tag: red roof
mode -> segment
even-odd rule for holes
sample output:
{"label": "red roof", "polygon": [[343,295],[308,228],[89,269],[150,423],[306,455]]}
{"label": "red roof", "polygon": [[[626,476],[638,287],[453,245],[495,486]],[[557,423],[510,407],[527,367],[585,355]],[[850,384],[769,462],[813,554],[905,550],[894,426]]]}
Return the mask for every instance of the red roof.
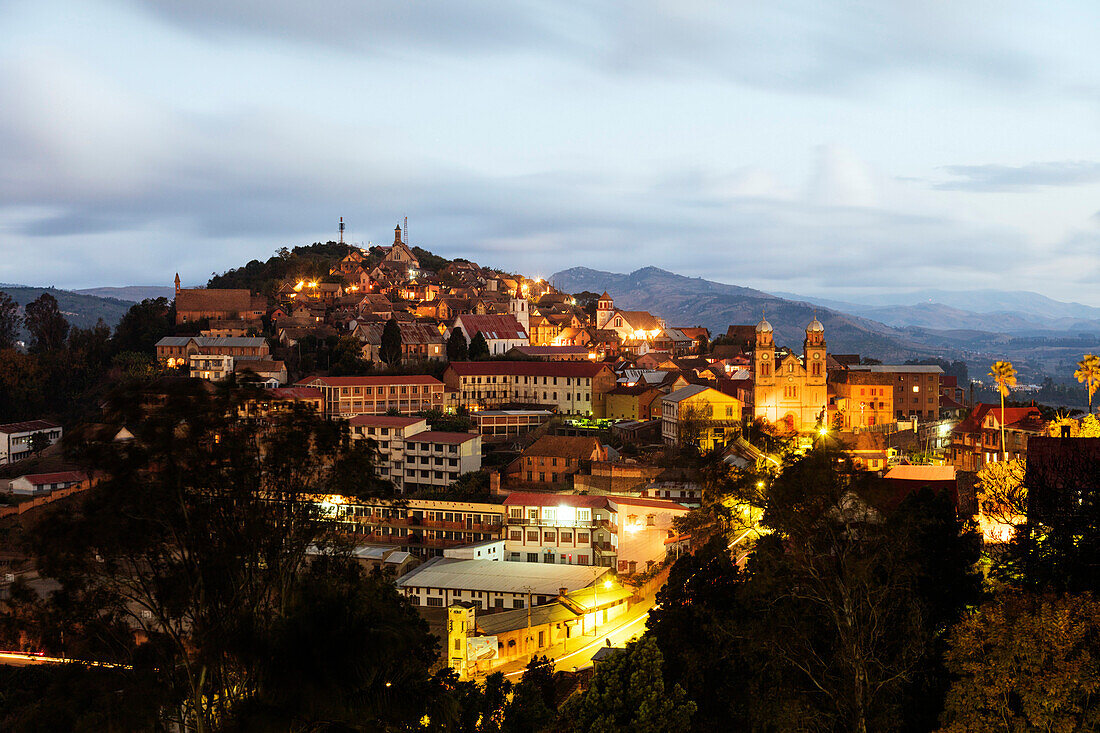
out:
{"label": "red roof", "polygon": [[[973,408],[968,416],[956,426],[953,432],[962,433],[974,433],[983,429],[982,425],[986,417],[992,412],[999,423],[1001,416],[1001,409],[999,405],[980,403]],[[1027,406],[1029,407],[1005,407],[1004,412],[1004,427],[1010,427],[1018,423],[1024,423],[1020,427],[1027,429],[1041,429],[1041,425],[1038,424],[1040,413],[1037,407]]]}
{"label": "red roof", "polygon": [[10,434],[15,433],[31,432],[56,428],[61,428],[60,424],[51,421],[43,420],[33,420],[0,425],[0,433]]}
{"label": "red roof", "polygon": [[451,362],[448,368],[453,370],[458,376],[489,375],[504,375],[562,377],[594,377],[605,369],[610,371],[610,367],[604,363],[597,363],[577,361],[484,361],[482,362]]}
{"label": "red roof", "polygon": [[33,485],[40,485],[58,483],[78,483],[86,480],[86,475],[78,471],[63,472],[36,474],[29,474],[17,478],[21,479],[25,479]]}
{"label": "red roof", "polygon": [[427,431],[406,437],[407,442],[429,442],[451,444],[461,444],[479,438],[479,434],[457,432]]}
{"label": "red roof", "polygon": [[296,386],[306,386],[317,384],[333,387],[357,386],[398,385],[438,385],[442,386],[442,382],[428,375],[392,375],[390,376],[346,376],[338,377],[312,376],[296,382]]}
{"label": "red roof", "polygon": [[480,333],[487,339],[514,340],[522,340],[528,338],[527,334],[516,318],[511,315],[490,315],[462,314],[456,318],[455,325],[461,326],[465,335],[472,339],[475,334]]}
{"label": "red roof", "polygon": [[424,418],[416,418],[388,416],[359,415],[352,418],[348,421],[350,425],[357,426],[392,427],[406,427],[415,424],[424,420]]}
{"label": "red roof", "polygon": [[583,508],[587,507],[591,508],[606,507],[609,498],[605,496],[598,496],[525,492],[512,492],[504,501],[504,505],[535,506],[567,506]]}
{"label": "red roof", "polygon": [[318,389],[310,387],[282,387],[268,390],[264,393],[276,399],[303,400],[324,400],[323,393]]}
{"label": "red roof", "polygon": [[689,511],[688,507],[673,501],[638,497],[610,495],[606,497],[616,504],[623,505],[666,509],[674,511]]}

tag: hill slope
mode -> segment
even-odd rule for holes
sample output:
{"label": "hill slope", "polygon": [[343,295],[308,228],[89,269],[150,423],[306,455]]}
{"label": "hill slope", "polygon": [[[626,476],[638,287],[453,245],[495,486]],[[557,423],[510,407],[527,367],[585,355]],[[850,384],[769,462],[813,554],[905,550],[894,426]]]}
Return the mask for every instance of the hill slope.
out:
{"label": "hill slope", "polygon": [[121,287],[104,287],[80,289],[72,291],[79,294],[120,300],[135,303],[139,302],[145,299],[154,299],[160,297],[164,297],[171,301],[175,295],[174,287],[168,286],[123,286]]}
{"label": "hill slope", "polygon": [[[555,286],[568,292],[592,291],[598,293],[606,290],[613,295],[617,306],[630,310],[643,309],[660,316],[671,326],[705,326],[716,336],[724,333],[729,324],[756,324],[764,311],[775,329],[777,344],[799,349],[805,335],[805,326],[814,318],[815,308],[808,302],[783,299],[758,290],[682,276],[653,267],[647,267],[625,275],[577,267],[557,273],[551,277]],[[945,349],[919,342],[904,331],[867,319],[826,308],[818,308],[815,313],[825,326],[830,350],[835,353],[861,353],[892,361],[931,356],[944,355]]]}
{"label": "hill slope", "polygon": [[52,288],[0,284],[0,290],[7,293],[22,307],[36,299],[43,293],[49,293],[57,299],[60,310],[72,327],[91,328],[101,317],[107,325],[113,329],[134,303],[113,298],[100,297]]}

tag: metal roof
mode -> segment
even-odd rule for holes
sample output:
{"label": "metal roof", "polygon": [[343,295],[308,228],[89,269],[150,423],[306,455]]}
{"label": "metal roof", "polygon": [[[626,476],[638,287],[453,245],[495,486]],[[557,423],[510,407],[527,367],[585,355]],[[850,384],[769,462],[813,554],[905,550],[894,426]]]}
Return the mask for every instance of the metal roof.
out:
{"label": "metal roof", "polygon": [[418,587],[510,593],[557,596],[561,588],[575,590],[592,584],[611,568],[595,566],[548,564],[494,560],[462,559],[436,557],[396,580],[398,587]]}

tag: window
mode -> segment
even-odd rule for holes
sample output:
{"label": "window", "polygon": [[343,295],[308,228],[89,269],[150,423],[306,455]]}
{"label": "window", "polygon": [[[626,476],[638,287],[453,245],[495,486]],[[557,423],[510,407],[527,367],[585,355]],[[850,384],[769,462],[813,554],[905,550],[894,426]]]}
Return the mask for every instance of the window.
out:
{"label": "window", "polygon": [[539,533],[536,531],[527,531],[527,540],[531,542],[538,542]]}
{"label": "window", "polygon": [[557,540],[556,533],[552,531],[544,532],[544,543],[556,543]]}
{"label": "window", "polygon": [[428,597],[426,600],[426,605],[436,607],[442,607],[443,603],[443,599],[438,597]]}
{"label": "window", "polygon": [[560,531],[560,539],[561,543],[565,544],[572,543],[572,531]]}
{"label": "window", "polygon": [[523,519],[523,509],[519,507],[511,507],[509,510],[509,515],[510,519]]}
{"label": "window", "polygon": [[589,541],[589,533],[585,532],[577,532],[577,540],[578,544],[587,544]]}
{"label": "window", "polygon": [[517,530],[509,532],[509,541],[522,541],[523,533],[522,531]]}
{"label": "window", "polygon": [[655,514],[648,514],[646,518],[646,522],[647,526],[655,526]]}
{"label": "window", "polygon": [[[527,553],[527,562],[538,563],[538,553]],[[516,607],[522,608],[523,606],[521,605]]]}

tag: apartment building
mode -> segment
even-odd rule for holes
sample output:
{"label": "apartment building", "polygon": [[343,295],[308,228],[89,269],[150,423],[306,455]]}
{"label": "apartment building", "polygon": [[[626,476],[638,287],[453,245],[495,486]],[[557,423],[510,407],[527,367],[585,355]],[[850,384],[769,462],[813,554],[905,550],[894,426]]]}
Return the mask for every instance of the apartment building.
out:
{"label": "apartment building", "polygon": [[362,376],[328,377],[312,376],[295,383],[300,387],[312,387],[320,390],[325,398],[325,415],[332,417],[349,418],[359,415],[383,415],[393,408],[406,415],[432,409],[444,409],[444,384],[429,375],[393,375],[388,376]]}
{"label": "apartment building", "polygon": [[893,386],[893,403],[894,417],[899,420],[915,417],[921,420],[939,420],[940,408],[942,369],[934,365],[849,365],[848,372],[866,372],[888,376]]}
{"label": "apartment building", "polygon": [[270,359],[270,349],[266,339],[261,337],[244,337],[168,336],[159,340],[155,346],[157,359],[171,367],[187,364],[192,355],[226,356],[237,358]]}
{"label": "apartment building", "polygon": [[360,415],[349,419],[349,425],[354,439],[374,439],[379,453],[378,473],[381,478],[391,480],[399,494],[449,486],[462,474],[480,470],[482,457],[481,438],[479,434],[430,431],[424,418],[368,415]]}
{"label": "apartment building", "polygon": [[605,417],[605,394],[615,387],[616,377],[610,365],[604,363],[566,362],[525,362],[488,361],[484,362],[452,362],[442,376],[447,389],[452,396],[454,406],[462,406],[473,411],[496,408],[506,404],[544,405],[564,414]]}
{"label": "apartment building", "polygon": [[380,499],[360,501],[351,497],[325,497],[321,506],[338,520],[338,528],[358,544],[393,546],[421,557],[441,556],[445,549],[494,540],[502,540],[505,508],[500,504],[483,502],[466,502],[409,498],[399,503]]}
{"label": "apartment building", "polygon": [[839,415],[842,428],[849,430],[893,423],[895,419],[894,401],[895,381],[894,374],[862,370],[838,370],[829,374],[829,381],[833,395],[830,401],[829,417],[831,426]]}
{"label": "apartment building", "polygon": [[63,430],[60,424],[46,420],[32,420],[0,425],[0,465],[4,465],[21,460],[30,456],[32,452],[32,439],[37,434],[43,434],[51,446],[56,443],[62,438]]}
{"label": "apartment building", "polygon": [[604,496],[514,492],[505,499],[505,551],[508,560],[535,563],[589,565],[617,568],[620,574],[638,572],[663,559],[665,550],[664,540],[668,537],[674,518],[690,511],[685,506],[669,501],[612,495]]}

